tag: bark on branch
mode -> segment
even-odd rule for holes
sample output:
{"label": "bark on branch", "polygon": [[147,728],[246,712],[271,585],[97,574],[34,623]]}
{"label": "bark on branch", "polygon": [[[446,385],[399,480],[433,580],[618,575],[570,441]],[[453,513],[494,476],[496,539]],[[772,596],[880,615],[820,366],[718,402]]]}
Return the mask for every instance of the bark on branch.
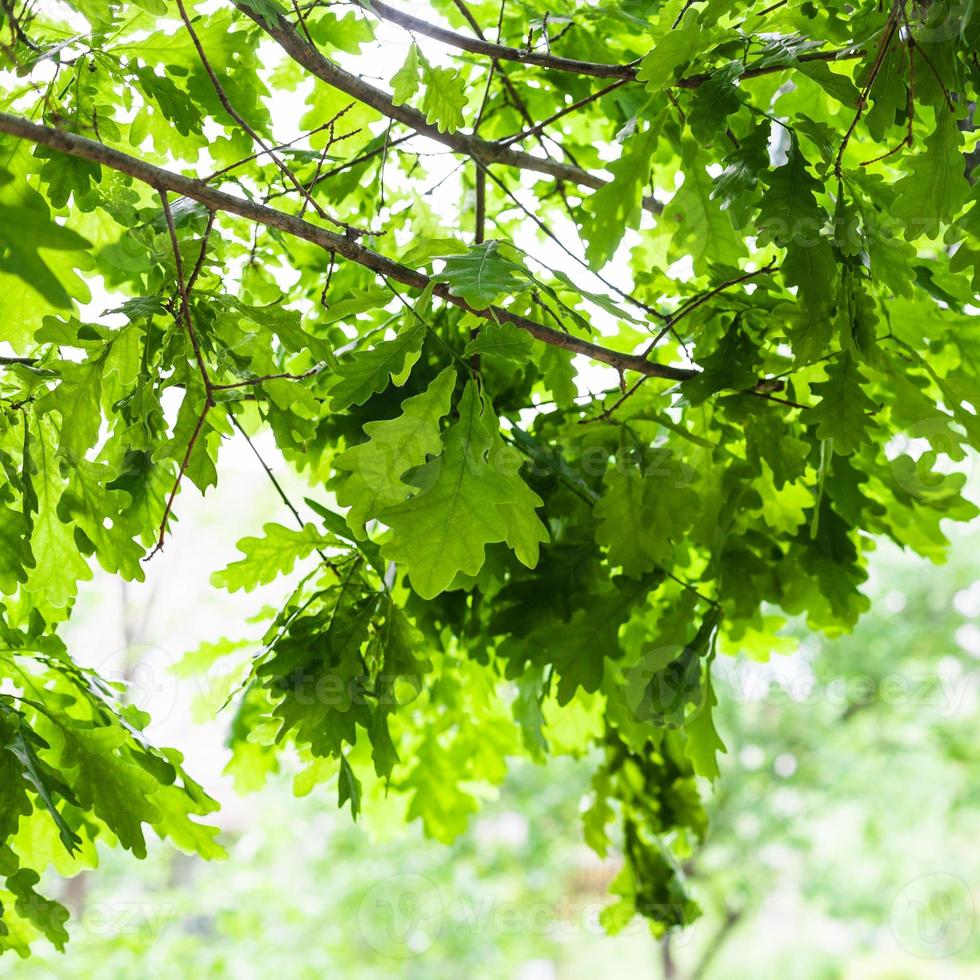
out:
{"label": "bark on branch", "polygon": [[[468,36],[415,17],[379,0],[350,0],[356,5],[384,20],[394,23],[413,33],[427,36],[458,49],[500,60],[517,62],[552,70],[591,77],[635,80],[638,68],[635,63],[623,65],[582,61],[522,48],[515,48]],[[799,62],[841,60],[859,57],[863,52],[845,49],[819,52],[809,52],[799,57]],[[750,68],[740,77],[751,78],[781,71],[793,66],[776,64],[758,68]],[[675,84],[679,88],[694,89],[707,81],[710,75],[701,73],[679,79]]]}
{"label": "bark on branch", "polygon": [[[85,159],[133,177],[160,192],[169,191],[197,201],[210,210],[230,213],[295,236],[348,259],[383,276],[413,288],[423,289],[431,282],[428,276],[367,248],[352,239],[272,208],[221,191],[201,181],[160,168],[85,137],[33,123],[13,115],[0,112],[0,132],[44,146],[77,158]],[[548,327],[534,320],[501,307],[475,309],[459,297],[452,295],[445,283],[438,283],[433,293],[446,301],[485,318],[509,322],[526,331],[540,341],[609,365],[621,372],[632,371],[648,376],[677,381],[687,380],[699,374],[698,370],[652,363],[640,355],[617,352]]]}
{"label": "bark on branch", "polygon": [[[496,163],[543,174],[559,180],[595,189],[605,186],[607,180],[572,164],[536,156],[503,144],[461,132],[444,133],[428,122],[422,113],[407,105],[394,105],[391,95],[373,86],[329,60],[296,31],[285,17],[280,16],[274,21],[256,12],[242,0],[232,0],[236,7],[270,35],[294,61],[316,77],[360,102],[457,152],[475,158],[487,165]],[[643,208],[653,213],[659,213],[663,206],[650,196],[643,198]]]}

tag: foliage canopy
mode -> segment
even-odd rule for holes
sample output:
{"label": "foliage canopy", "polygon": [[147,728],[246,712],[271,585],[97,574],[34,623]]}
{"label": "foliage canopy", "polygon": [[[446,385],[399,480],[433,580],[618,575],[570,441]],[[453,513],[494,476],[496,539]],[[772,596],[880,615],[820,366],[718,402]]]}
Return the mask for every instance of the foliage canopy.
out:
{"label": "foliage canopy", "polygon": [[389,793],[438,840],[452,840],[477,808],[481,784],[501,782],[510,757],[603,751],[583,832],[598,853],[618,846],[626,859],[604,922],[613,930],[641,912],[659,933],[697,916],[679,864],[707,830],[697,781],[717,776],[711,664],[717,650],[767,655],[790,616],[831,634],[851,629],[864,610],[865,555],[882,536],[939,562],[947,544],[940,522],[974,517],[955,466],[979,446],[975,289],[980,279],[980,208],[972,179],[979,15],[962,2],[864,4],[627,0],[598,4],[437,0],[418,18],[398,4],[64,0],[56,5],[0,4],[0,321],[9,352],[0,357],[0,568],[3,692],[0,698],[2,945],[24,954],[38,932],[63,945],[66,913],[34,890],[45,867],[68,871],[94,862],[97,839],[145,855],[147,828],[206,858],[222,852],[204,818],[215,808],[175,751],[151,745],[123,686],[78,665],[58,635],[94,565],[134,580],[178,526],[181,494],[216,484],[225,441],[262,434],[312,487],[305,503],[283,497],[284,521],[251,530],[215,586],[245,590],[284,578],[289,597],[241,633],[191,654],[186,665],[228,684],[231,770],[244,787],[259,785],[287,745],[302,761],[298,792],[332,780],[353,814]]}

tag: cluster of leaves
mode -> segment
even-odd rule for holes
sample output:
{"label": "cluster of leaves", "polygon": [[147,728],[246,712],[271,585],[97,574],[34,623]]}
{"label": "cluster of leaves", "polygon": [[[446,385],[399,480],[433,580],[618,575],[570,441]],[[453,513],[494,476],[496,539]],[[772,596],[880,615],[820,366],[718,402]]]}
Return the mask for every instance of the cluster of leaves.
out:
{"label": "cluster of leaves", "polygon": [[[717,776],[711,665],[719,635],[730,650],[773,647],[789,616],[831,633],[851,629],[864,609],[865,554],[881,536],[939,562],[947,544],[940,522],[974,517],[955,466],[980,446],[974,295],[980,276],[973,124],[980,19],[965,5],[666,2],[630,0],[599,5],[529,1],[462,5],[480,25],[496,24],[510,60],[467,55],[445,68],[413,44],[387,95],[339,66],[372,55],[377,13],[249,0],[200,16],[183,3],[69,1],[64,21],[5,4],[0,134],[0,319],[9,348],[0,371],[0,522],[4,703],[4,943],[23,952],[34,929],[62,941],[64,920],[32,892],[38,870],[71,865],[50,843],[91,856],[96,837],[143,852],[142,824],[208,856],[213,836],[190,818],[211,807],[172,752],[148,747],[118,691],[75,666],[57,636],[93,563],[131,580],[175,525],[181,492],[216,484],[222,443],[263,430],[310,484],[309,522],[274,524],[240,542],[243,558],[216,575],[215,585],[236,589],[301,575],[259,639],[216,643],[190,657],[191,670],[229,669],[232,769],[243,788],[259,785],[287,742],[304,762],[298,792],[335,779],[341,805],[391,793],[436,839],[452,839],[513,756],[605,751],[584,830],[595,849],[621,848],[626,862],[605,921],[614,929],[638,910],[661,932],[697,915],[679,867],[706,830],[697,779]],[[471,159],[441,199],[414,130]],[[301,136],[280,132],[269,106],[292,93],[305,104]],[[219,184],[263,209],[210,210]],[[117,306],[101,316],[80,315],[95,283]],[[201,178],[174,202],[166,191],[182,171]],[[465,31],[459,4],[438,0],[432,7]],[[588,363],[586,357],[619,368],[623,391]],[[624,66],[611,86],[593,77],[595,64]],[[584,70],[546,64],[557,51]],[[548,266],[577,261],[575,277]]]}

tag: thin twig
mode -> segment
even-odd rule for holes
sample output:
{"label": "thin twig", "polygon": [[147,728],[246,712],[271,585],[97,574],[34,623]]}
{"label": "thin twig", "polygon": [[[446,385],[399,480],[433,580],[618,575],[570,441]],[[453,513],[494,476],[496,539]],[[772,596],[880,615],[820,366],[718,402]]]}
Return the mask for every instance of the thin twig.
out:
{"label": "thin twig", "polygon": [[[298,511],[282,487],[271,468],[259,452],[253,441],[244,430],[234,412],[229,412],[229,417],[233,425],[245,440],[254,455],[265,472],[281,500],[290,511],[301,529],[305,528],[305,523]],[[335,564],[318,545],[315,549],[326,566],[336,573],[338,570]]]}
{"label": "thin twig", "polygon": [[211,397],[212,383],[204,359],[198,336],[192,318],[188,293],[175,225],[166,190],[160,189],[159,194],[173,252],[183,319],[204,384],[208,406],[214,405]]}
{"label": "thin twig", "polygon": [[[514,48],[465,35],[439,26],[428,20],[405,13],[380,0],[349,0],[352,4],[359,6],[378,17],[399,25],[414,33],[422,34],[459,49],[505,61],[512,61],[576,75],[606,78],[619,78],[630,81],[635,80],[637,72],[636,62],[625,65],[596,63],[555,56],[549,51],[543,54],[535,51],[530,47]],[[857,57],[861,53],[848,49],[819,52],[807,52],[796,61],[828,61]],[[683,88],[696,88],[711,78],[709,72],[683,78],[675,84]],[[790,66],[775,64],[749,70],[749,74],[741,77],[755,77],[781,71]]]}
{"label": "thin twig", "polygon": [[844,152],[866,107],[870,93],[883,66],[893,39],[898,29],[900,21],[900,12],[905,0],[894,0],[875,59],[858,99],[856,111],[838,149],[834,165],[834,174],[839,182],[842,178],[842,160]]}
{"label": "thin twig", "polygon": [[[527,125],[533,127],[534,121],[525,101],[516,87],[511,80],[506,70],[498,59],[492,59],[490,76],[497,72],[512,103]],[[486,38],[479,24],[464,0],[453,0],[454,4],[467,21],[476,36],[485,43]],[[546,157],[551,158],[551,154],[539,131],[536,135]],[[579,165],[573,154],[566,147],[561,150],[575,166]],[[504,6],[502,2],[498,24],[498,38],[502,27],[502,21]],[[490,80],[488,79],[487,93],[489,93],[489,86]],[[478,126],[474,126],[474,136]],[[480,113],[482,117],[483,108]]]}
{"label": "thin twig", "polygon": [[183,477],[189,465],[191,457],[207,416],[212,406],[211,401],[206,401],[204,407],[199,415],[190,439],[176,478],[168,498],[159,528],[158,539],[152,551],[142,561],[148,561],[163,549],[166,531],[173,505]]}
{"label": "thin twig", "polygon": [[204,385],[205,401],[190,438],[173,486],[167,500],[161,521],[156,545],[144,561],[150,560],[163,548],[168,523],[176,496],[209,412],[215,404],[213,393],[214,387],[207,369],[190,310],[189,298],[175,225],[166,190],[161,188],[159,193],[173,251],[182,313],[184,322]]}
{"label": "thin twig", "polygon": [[278,380],[300,381],[319,374],[325,369],[326,365],[318,365],[300,374],[288,373],[275,373],[229,383],[211,384],[211,391],[228,390],[259,385],[267,381]]}
{"label": "thin twig", "polygon": [[[485,163],[499,163],[543,174],[564,181],[595,189],[606,185],[609,181],[569,162],[534,155],[458,130],[454,132],[441,132],[436,125],[428,122],[424,114],[406,104],[395,105],[391,95],[367,83],[364,79],[347,71],[311,47],[284,17],[267,17],[242,0],[231,0],[237,8],[270,35],[291,58],[314,76],[385,115],[408,126],[416,132],[469,157],[478,157]],[[662,207],[652,198],[643,198],[642,206],[653,213],[659,213]]]}
{"label": "thin twig", "polygon": [[352,228],[346,223],[332,217],[314,200],[292,171],[282,160],[276,152],[232,105],[211,64],[187,13],[183,0],[176,0],[178,10],[207,75],[224,109],[273,162],[283,175],[313,208],[319,217],[350,233],[365,234],[362,230]]}
{"label": "thin twig", "polygon": [[312,46],[315,43],[307,25],[305,16],[299,7],[297,0],[291,0],[293,10],[302,29],[303,33],[307,40]]}
{"label": "thin twig", "polygon": [[793,408],[805,410],[810,407],[789,399],[782,398],[773,395],[766,391],[760,390],[756,388],[746,390],[742,394],[747,394],[774,402],[786,405]]}
{"label": "thin twig", "polygon": [[327,297],[333,274],[336,262],[336,251],[330,251],[327,273],[321,293],[320,300],[320,304],[325,310],[329,309],[327,301]]}
{"label": "thin twig", "polygon": [[191,292],[202,270],[206,256],[207,248],[210,237],[216,217],[216,212],[209,210],[207,222],[202,238],[200,252],[196,263],[187,281],[186,290],[188,294]]}
{"label": "thin twig", "polygon": [[691,301],[669,317],[669,322],[673,325],[699,307],[721,292],[763,274],[773,271],[776,267],[776,259],[772,258],[766,265],[756,270],[751,271],[725,281]]}
{"label": "thin twig", "polygon": [[[203,179],[208,182],[217,178],[264,155],[267,151],[261,149],[211,174]],[[278,151],[291,148],[297,143],[309,138],[328,128],[334,120],[331,120],[288,141],[274,146],[271,150]],[[359,128],[336,137],[335,143],[352,137],[360,132]]]}
{"label": "thin twig", "polygon": [[697,0],[685,0],[685,2],[672,24],[671,30],[675,30],[680,24],[687,12]]}
{"label": "thin twig", "polygon": [[910,33],[910,47],[913,53],[917,51],[923,58],[939,85],[943,93],[945,101],[950,112],[955,112],[955,106],[951,94],[935,66],[923,47],[916,43]]}
{"label": "thin twig", "polygon": [[626,401],[636,392],[643,383],[647,380],[645,376],[641,376],[625,393],[621,394],[615,403],[598,415],[590,418],[579,420],[579,424],[589,424],[606,420]]}
{"label": "thin twig", "polygon": [[557,111],[543,121],[536,124],[531,128],[505,138],[501,142],[504,146],[523,141],[527,138],[540,132],[559,119],[592,103],[625,84],[626,80],[620,79],[596,91]]}
{"label": "thin twig", "polygon": [[[413,138],[417,133],[411,132],[393,140],[386,140],[384,144],[356,156],[321,174],[316,184],[318,184],[351,168],[367,161],[380,154],[386,154],[388,150]],[[264,199],[265,203],[282,196],[287,192],[279,190],[268,194]],[[319,131],[314,129],[313,133]]]}
{"label": "thin twig", "polygon": [[656,309],[608,280],[600,273],[594,271],[588,263],[569,248],[555,232],[536,214],[521,201],[511,189],[484,164],[476,159],[477,168],[486,174],[517,206],[534,224],[564,252],[578,264],[593,275],[605,286],[624,299],[655,318],[662,321],[667,318]]}

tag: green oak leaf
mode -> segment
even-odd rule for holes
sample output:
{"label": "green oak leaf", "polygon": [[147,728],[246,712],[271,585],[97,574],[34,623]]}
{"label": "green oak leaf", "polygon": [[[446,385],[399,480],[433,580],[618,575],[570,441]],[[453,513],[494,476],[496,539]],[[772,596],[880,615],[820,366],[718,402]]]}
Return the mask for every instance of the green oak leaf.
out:
{"label": "green oak leaf", "polygon": [[100,400],[105,362],[105,354],[99,357],[78,363],[66,362],[61,369],[61,382],[55,389],[38,402],[38,412],[58,411],[61,421],[59,451],[75,466],[97,442],[102,421]]}
{"label": "green oak leaf", "polygon": [[425,323],[414,323],[400,331],[394,339],[381,341],[369,350],[357,352],[339,363],[336,372],[341,379],[331,390],[331,406],[337,411],[366,402],[372,395],[383,390],[392,380],[397,384],[404,383],[406,373],[418,359],[426,330]]}
{"label": "green oak leaf", "polygon": [[744,330],[740,320],[736,317],[711,353],[700,358],[701,374],[683,384],[684,392],[693,404],[699,404],[712,394],[724,389],[743,390],[752,388],[758,380],[757,362],[758,354],[756,346]]}
{"label": "green oak leaf", "polygon": [[40,881],[40,876],[32,869],[22,868],[6,878],[6,886],[16,897],[14,908],[15,912],[32,923],[52,944],[59,952],[63,952],[70,936],[65,926],[69,917],[68,909],[59,902],[45,898],[36,891],[35,887]]}
{"label": "green oak leaf", "polygon": [[379,518],[392,529],[392,536],[382,549],[383,556],[407,568],[413,588],[424,598],[431,598],[448,589],[457,574],[475,575],[484,563],[486,545],[505,540],[523,564],[533,568],[538,559],[538,545],[547,539],[547,532],[534,510],[543,502],[527,486],[517,472],[520,463],[501,441],[498,420],[488,399],[469,381],[458,406],[459,420],[443,434],[443,454],[418,470],[411,480],[421,491],[405,502],[382,511]]}
{"label": "green oak leaf", "polygon": [[239,540],[236,547],[246,556],[211,574],[211,585],[233,592],[239,590],[250,591],[292,571],[296,561],[306,558],[316,550],[333,544],[332,536],[319,531],[311,524],[307,523],[299,530],[288,528],[273,521],[264,525],[262,537],[246,537]]}
{"label": "green oak leaf", "polygon": [[938,236],[942,224],[951,222],[965,202],[970,188],[965,175],[961,146],[963,138],[952,113],[944,107],[936,110],[936,127],[925,141],[925,151],[910,157],[909,173],[894,186],[896,198],[891,210],[892,214],[903,223],[906,238],[911,239],[924,235],[934,239]]}
{"label": "green oak leaf", "polygon": [[470,341],[464,350],[464,354],[470,356],[476,355],[498,357],[502,359],[523,364],[529,359],[533,346],[533,340],[527,332],[507,322],[486,321],[480,328],[477,336]]}
{"label": "green oak leaf", "polygon": [[710,660],[705,667],[704,696],[701,704],[692,717],[685,723],[684,728],[687,739],[684,752],[691,761],[695,771],[698,775],[713,781],[719,778],[720,774],[717,758],[718,753],[726,753],[727,749],[715,726],[712,713],[718,702],[711,679]]}
{"label": "green oak leaf", "polygon": [[587,242],[586,255],[591,266],[597,269],[608,263],[612,258],[627,229],[639,227],[640,205],[649,181],[652,157],[658,143],[661,126],[652,124],[627,139],[619,158],[608,167],[614,178],[591,195],[583,207],[582,234]]}
{"label": "green oak leaf", "polygon": [[869,439],[869,432],[875,424],[870,415],[878,408],[862,389],[862,385],[867,383],[856,361],[849,355],[845,354],[829,362],[827,369],[827,380],[813,385],[813,391],[821,396],[819,402],[804,413],[804,420],[809,423],[816,423],[818,437],[825,440],[833,440],[834,451],[843,455],[850,455]]}
{"label": "green oak leaf", "polygon": [[677,27],[669,27],[657,41],[652,49],[641,61],[637,74],[637,80],[644,83],[649,92],[656,94],[669,87],[680,69],[690,63],[712,43],[711,35],[701,29],[697,8],[687,9]]}
{"label": "green oak leaf", "polygon": [[464,123],[463,110],[468,102],[466,81],[456,70],[448,68],[434,68],[426,67],[424,71],[425,81],[425,92],[420,106],[429,124],[435,124],[439,132],[454,132],[462,127]]}
{"label": "green oak leaf", "polygon": [[405,103],[415,95],[419,86],[420,64],[417,45],[413,44],[409,48],[409,52],[403,65],[390,80],[393,104],[397,106]]}
{"label": "green oak leaf", "polygon": [[29,285],[46,300],[56,307],[67,308],[71,307],[71,298],[61,279],[52,269],[50,261],[42,255],[40,250],[60,252],[83,252],[90,248],[90,243],[76,232],[57,224],[31,208],[0,203],[0,271],[13,274]]}
{"label": "green oak leaf", "polygon": [[762,198],[758,216],[759,244],[774,243],[782,247],[806,247],[814,243],[829,220],[826,209],[818,202],[817,195],[824,187],[807,169],[807,161],[800,150],[798,142],[794,137],[790,142],[785,163],[762,176],[766,191]]}
{"label": "green oak leaf", "polygon": [[360,812],[361,804],[361,785],[345,757],[341,755],[338,779],[338,808],[342,808],[345,802],[350,801],[351,817],[356,820]]}
{"label": "green oak leaf", "polygon": [[605,492],[595,507],[596,525],[596,542],[608,548],[610,564],[621,567],[626,576],[637,578],[671,559],[675,543],[693,522],[698,503],[698,496],[687,484],[689,475],[683,466],[678,466],[668,453],[656,459],[644,474],[639,468],[625,468],[618,465],[607,473],[604,479]]}
{"label": "green oak leaf", "polygon": [[118,726],[88,727],[72,724],[59,724],[59,730],[64,742],[63,759],[66,767],[75,771],[73,787],[81,805],[92,809],[107,825],[123,846],[139,857],[146,857],[146,845],[142,824],[152,825],[160,820],[160,812],[150,801],[150,796],[157,788],[157,782],[147,771],[127,758],[124,750],[128,740],[127,734]]}
{"label": "green oak leaf", "polygon": [[365,533],[365,522],[376,518],[385,508],[405,500],[415,489],[401,479],[408,470],[423,464],[429,456],[438,455],[442,449],[439,433],[439,421],[448,413],[452,394],[456,381],[456,371],[446,367],[430,384],[426,391],[402,402],[402,414],[392,419],[370,422],[363,427],[368,440],[351,447],[335,460],[334,467],[348,475],[337,491],[338,504],[348,507],[347,524],[361,538]]}
{"label": "green oak leaf", "polygon": [[744,69],[743,65],[737,61],[710,73],[706,81],[694,90],[687,116],[687,121],[692,133],[700,144],[706,145],[725,133],[729,117],[739,109],[741,103],[736,82]]}
{"label": "green oak leaf", "polygon": [[447,283],[451,294],[460,297],[476,310],[483,310],[504,297],[521,292],[529,288],[530,282],[527,272],[520,264],[504,256],[500,249],[500,243],[493,239],[471,247],[464,255],[441,256],[445,262],[443,270],[432,278],[436,281]]}

